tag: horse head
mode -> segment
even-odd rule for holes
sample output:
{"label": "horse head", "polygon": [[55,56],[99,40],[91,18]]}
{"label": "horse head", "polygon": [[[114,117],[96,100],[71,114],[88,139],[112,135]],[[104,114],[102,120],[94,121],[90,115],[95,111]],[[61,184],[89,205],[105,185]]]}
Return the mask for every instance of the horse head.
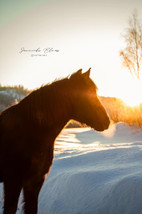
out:
{"label": "horse head", "polygon": [[96,130],[98,131],[102,131],[108,128],[110,121],[108,116],[104,108],[97,95],[97,87],[90,77],[90,69],[86,72],[82,74],[82,69],[81,69],[76,72],[77,73],[72,74],[69,80],[70,81],[71,89],[71,93],[70,97],[71,101],[71,105],[72,119],[74,119],[82,123],[84,123],[90,126]]}

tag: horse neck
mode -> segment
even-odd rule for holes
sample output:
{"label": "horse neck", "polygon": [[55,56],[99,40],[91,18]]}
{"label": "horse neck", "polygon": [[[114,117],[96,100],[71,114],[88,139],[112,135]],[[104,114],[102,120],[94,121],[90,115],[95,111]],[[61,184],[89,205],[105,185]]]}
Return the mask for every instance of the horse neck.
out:
{"label": "horse neck", "polygon": [[70,119],[69,106],[68,98],[67,95],[66,91],[66,87],[60,87],[60,84],[52,84],[54,85],[44,86],[40,93],[40,89],[37,91],[31,99],[31,105],[32,115],[31,113],[33,120],[32,121],[38,125],[38,127],[47,132],[47,129],[54,132],[55,132],[57,136],[63,128]]}

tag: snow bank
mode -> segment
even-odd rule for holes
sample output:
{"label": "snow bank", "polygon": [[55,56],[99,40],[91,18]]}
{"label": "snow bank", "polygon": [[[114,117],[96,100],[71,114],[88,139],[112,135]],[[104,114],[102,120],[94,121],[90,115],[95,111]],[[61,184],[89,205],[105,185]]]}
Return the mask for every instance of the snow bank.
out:
{"label": "snow bank", "polygon": [[[65,129],[61,134],[57,140],[55,150],[55,157],[53,165],[40,193],[39,200],[39,210],[38,214],[98,214],[142,214],[142,196],[141,198],[142,190],[142,134],[141,130],[127,125],[123,123],[119,123],[110,128],[109,130],[102,133],[96,132],[88,128],[82,129]],[[17,214],[21,214],[21,203],[18,208]],[[2,206],[2,193],[0,199],[0,206]],[[0,209],[0,214],[3,212]]]}

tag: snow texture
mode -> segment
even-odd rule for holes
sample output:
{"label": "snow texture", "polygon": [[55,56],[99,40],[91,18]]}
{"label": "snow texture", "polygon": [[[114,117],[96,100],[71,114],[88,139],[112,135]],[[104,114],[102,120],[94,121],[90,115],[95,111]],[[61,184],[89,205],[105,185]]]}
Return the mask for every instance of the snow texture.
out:
{"label": "snow texture", "polygon": [[[142,214],[142,130],[123,123],[119,123],[112,126],[106,131],[100,133],[88,128],[64,129],[56,141],[54,162],[50,172],[46,179],[39,196],[39,210],[38,214],[116,214]],[[0,214],[2,214],[3,198],[2,183],[0,189]],[[22,199],[22,193],[20,197],[19,207],[17,214],[22,213],[21,209],[22,205],[21,201]]]}

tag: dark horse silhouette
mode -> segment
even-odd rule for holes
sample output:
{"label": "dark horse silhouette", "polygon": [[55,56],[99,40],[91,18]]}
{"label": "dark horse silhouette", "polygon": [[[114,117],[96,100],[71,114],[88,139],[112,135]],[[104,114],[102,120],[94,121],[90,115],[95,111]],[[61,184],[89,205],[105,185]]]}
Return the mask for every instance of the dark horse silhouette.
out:
{"label": "dark horse silhouette", "polygon": [[72,74],[70,78],[59,80],[34,91],[18,103],[3,111],[0,115],[0,182],[4,182],[4,214],[13,214],[16,212],[19,195],[23,188],[24,202],[24,212],[27,214],[37,214],[37,205],[39,192],[44,181],[46,173],[48,173],[52,164],[54,148],[54,143],[56,138],[66,124],[70,119],[74,119],[90,126],[96,130],[101,131],[108,128],[109,124],[109,118],[104,108],[98,98],[96,92],[97,92],[97,88],[93,81],[89,77],[90,73],[90,69],[82,75],[82,70],[77,71],[76,73]]}

